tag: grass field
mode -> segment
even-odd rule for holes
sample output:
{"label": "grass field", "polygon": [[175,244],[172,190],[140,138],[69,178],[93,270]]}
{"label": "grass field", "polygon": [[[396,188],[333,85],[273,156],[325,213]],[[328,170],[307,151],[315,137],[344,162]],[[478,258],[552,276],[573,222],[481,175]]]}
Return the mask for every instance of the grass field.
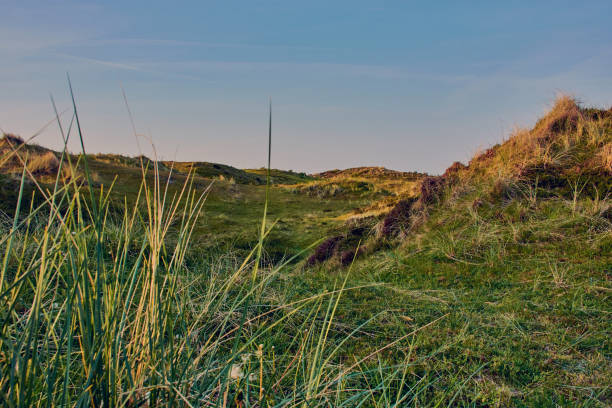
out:
{"label": "grass field", "polygon": [[468,165],[454,164],[440,177],[370,168],[328,172],[313,176],[272,170],[272,184],[265,186],[267,171],[236,169],[213,164],[163,163],[109,155],[71,155],[32,172],[24,171],[22,159],[48,153],[40,146],[2,144],[2,180],[1,269],[0,398],[5,406],[230,406],[245,407],[564,406],[603,407],[612,404],[611,282],[612,276],[612,112],[582,108],[566,97],[530,130],[519,131],[509,139],[475,157]]}

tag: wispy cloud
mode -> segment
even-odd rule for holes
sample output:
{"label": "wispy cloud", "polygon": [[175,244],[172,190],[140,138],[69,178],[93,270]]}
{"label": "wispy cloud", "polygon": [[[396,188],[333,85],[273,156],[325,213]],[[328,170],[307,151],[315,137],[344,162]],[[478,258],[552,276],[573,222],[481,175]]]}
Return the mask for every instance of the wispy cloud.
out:
{"label": "wispy cloud", "polygon": [[197,76],[182,74],[174,72],[169,72],[147,68],[147,64],[138,64],[126,62],[119,62],[72,55],[63,53],[55,53],[56,56],[75,60],[107,67],[114,69],[134,71],[164,76],[193,80],[202,80],[202,78]]}
{"label": "wispy cloud", "polygon": [[68,58],[89,63],[96,64],[113,68],[135,71],[144,72],[148,72],[148,70],[143,69],[143,68],[125,63],[109,61],[104,60],[85,57],[78,56],[62,53],[55,53],[55,56]]}
{"label": "wispy cloud", "polygon": [[236,49],[257,49],[280,50],[321,50],[330,51],[337,50],[336,48],[295,44],[266,44],[244,43],[218,42],[189,41],[185,40],[166,39],[128,38],[97,38],[71,42],[72,45],[87,46],[105,46],[109,45],[118,46],[162,46],[178,47],[182,46],[187,47],[219,48]]}
{"label": "wispy cloud", "polygon": [[416,71],[400,65],[380,65],[319,62],[274,62],[240,61],[198,60],[188,60],[176,61],[150,61],[142,65],[166,72],[182,72],[187,71],[193,74],[198,73],[203,75],[216,72],[229,73],[269,73],[278,72],[302,75],[307,73],[328,76],[341,76],[368,77],[376,79],[407,79],[452,82],[460,82],[474,79],[474,76],[464,75],[454,75],[422,72]]}
{"label": "wispy cloud", "polygon": [[45,54],[56,58],[73,60],[105,67],[112,70],[124,70],[152,74],[197,81],[205,80],[209,74],[242,74],[247,73],[259,75],[281,73],[285,75],[317,75],[329,77],[362,77],[380,80],[412,80],[446,82],[450,83],[471,81],[476,77],[469,75],[458,75],[430,72],[422,72],[399,65],[384,65],[324,62],[274,62],[210,60],[169,60],[155,59],[139,61],[102,59],[62,52],[51,51]]}

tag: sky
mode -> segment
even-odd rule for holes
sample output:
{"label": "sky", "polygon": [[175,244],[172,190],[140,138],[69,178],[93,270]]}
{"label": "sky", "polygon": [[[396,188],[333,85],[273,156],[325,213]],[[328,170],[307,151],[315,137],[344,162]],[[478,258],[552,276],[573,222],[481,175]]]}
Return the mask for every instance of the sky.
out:
{"label": "sky", "polygon": [[[66,73],[70,73],[88,152],[139,154],[139,144],[144,154],[152,155],[150,140],[159,159],[219,162],[243,168],[263,167],[267,160],[268,100],[272,99],[273,115],[272,167],[310,172],[359,166],[383,166],[398,170],[440,173],[455,160],[466,161],[478,151],[503,140],[517,127],[529,127],[551,106],[558,93],[571,94],[587,105],[609,108],[612,104],[612,1],[415,2],[411,1],[172,1],[56,1],[0,0],[0,129],[29,138],[54,118],[49,95],[54,97],[66,125],[71,119]],[[62,141],[56,126],[50,125],[35,139],[39,144],[59,149]],[[126,92],[137,133],[143,136],[137,144],[121,90]],[[80,150],[75,137],[69,149]]]}

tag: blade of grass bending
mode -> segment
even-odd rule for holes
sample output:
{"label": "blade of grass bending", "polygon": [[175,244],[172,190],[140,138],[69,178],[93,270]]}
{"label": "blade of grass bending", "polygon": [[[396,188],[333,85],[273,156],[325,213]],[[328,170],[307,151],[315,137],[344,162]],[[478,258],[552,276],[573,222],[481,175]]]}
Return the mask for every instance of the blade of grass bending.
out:
{"label": "blade of grass bending", "polygon": [[126,107],[132,129],[140,156],[141,165],[142,165],[143,155],[142,150],[139,143],[137,131],[135,126],[135,122],[128,102],[126,92],[122,85],[121,88],[123,97]]}
{"label": "blade of grass bending", "polygon": [[52,95],[50,95],[50,99],[55,113],[57,122],[63,141],[64,145],[62,151],[59,166],[57,171],[55,183],[53,191],[54,192],[53,197],[52,205],[56,204],[55,203],[55,196],[58,188],[59,180],[62,171],[62,167],[64,162],[64,157],[66,156],[68,139],[69,135],[67,136],[65,135],[57,109],[54,99]]}

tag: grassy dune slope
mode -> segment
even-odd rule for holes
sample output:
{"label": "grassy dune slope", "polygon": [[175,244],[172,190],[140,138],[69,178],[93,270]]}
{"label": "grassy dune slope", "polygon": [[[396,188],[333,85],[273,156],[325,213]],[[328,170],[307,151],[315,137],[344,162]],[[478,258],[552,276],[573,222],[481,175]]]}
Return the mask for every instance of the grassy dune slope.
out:
{"label": "grassy dune slope", "polygon": [[[368,342],[383,347],[402,333],[434,323],[387,352],[382,360],[389,365],[402,355],[410,355],[409,384],[432,381],[423,393],[422,403],[444,397],[450,388],[458,391],[453,403],[497,406],[608,406],[612,401],[610,382],[612,372],[611,313],[612,241],[612,111],[579,108],[570,98],[562,98],[532,130],[519,130],[506,141],[477,156],[466,166],[456,162],[441,176],[423,179],[418,199],[403,201],[361,239],[361,256],[349,274],[349,285],[381,285],[351,293],[338,314],[343,321],[364,321],[375,313],[384,313],[384,319],[368,328]],[[341,267],[339,260],[343,241],[357,245],[346,231],[333,249],[321,247],[330,259],[307,274],[310,287],[331,283]],[[365,343],[355,341],[355,354]]]}
{"label": "grassy dune slope", "polygon": [[[0,250],[3,255],[0,285],[0,404],[11,406],[234,406],[238,407],[333,406],[355,407],[492,406],[566,406],[603,407],[612,404],[611,282],[612,272],[612,111],[583,108],[565,97],[532,129],[520,131],[465,164],[455,163],[441,176],[400,173],[373,167],[317,174],[315,181],[301,175],[273,173],[273,177],[295,183],[270,187],[266,224],[261,228],[265,186],[226,179],[214,181],[197,173],[190,180],[183,169],[170,178],[166,162],[142,176],[142,170],[128,159],[88,156],[94,185],[89,187],[81,162],[61,173],[52,157],[41,158],[32,173],[49,200],[31,214],[26,196],[39,187],[31,181],[23,184],[21,213],[15,222],[5,217],[0,224]],[[19,191],[20,164],[6,151],[0,163],[11,163],[3,194]],[[31,155],[44,155],[48,152],[32,146]],[[307,247],[323,236],[324,240],[313,249]],[[261,172],[246,171],[253,177],[262,177]],[[108,186],[118,176],[111,194]]]}

